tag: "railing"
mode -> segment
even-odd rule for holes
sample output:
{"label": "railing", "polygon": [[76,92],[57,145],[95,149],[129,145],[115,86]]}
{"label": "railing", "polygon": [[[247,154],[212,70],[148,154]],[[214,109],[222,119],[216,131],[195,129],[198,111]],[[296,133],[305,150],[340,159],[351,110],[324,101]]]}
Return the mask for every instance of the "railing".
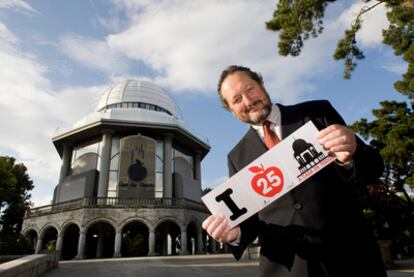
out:
{"label": "railing", "polygon": [[204,204],[191,200],[183,198],[125,198],[103,197],[90,197],[86,198],[81,198],[40,207],[31,208],[26,211],[26,217],[59,212],[69,210],[83,208],[97,208],[95,207],[104,208],[183,208],[201,211],[204,212],[208,212],[208,211]]}

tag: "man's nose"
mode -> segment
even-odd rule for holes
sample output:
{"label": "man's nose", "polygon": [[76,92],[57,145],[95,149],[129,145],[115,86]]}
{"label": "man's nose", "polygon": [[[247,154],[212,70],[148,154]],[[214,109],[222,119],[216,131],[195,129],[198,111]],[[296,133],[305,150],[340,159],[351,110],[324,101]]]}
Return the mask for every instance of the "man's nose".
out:
{"label": "man's nose", "polygon": [[253,101],[252,97],[246,94],[244,94],[243,97],[243,102],[245,105],[246,106],[250,106],[252,105],[254,101]]}

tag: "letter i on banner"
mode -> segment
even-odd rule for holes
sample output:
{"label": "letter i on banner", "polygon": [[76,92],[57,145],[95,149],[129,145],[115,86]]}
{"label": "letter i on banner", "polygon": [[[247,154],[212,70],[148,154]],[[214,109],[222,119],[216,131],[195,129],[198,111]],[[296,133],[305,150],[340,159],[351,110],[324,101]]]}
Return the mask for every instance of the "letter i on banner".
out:
{"label": "letter i on banner", "polygon": [[236,174],[231,178],[227,180],[218,187],[204,196],[203,196],[202,200],[213,214],[222,214],[229,219],[230,228],[235,226],[249,217],[258,210],[256,202],[246,190],[245,186],[249,186],[249,180],[243,179],[240,174]]}

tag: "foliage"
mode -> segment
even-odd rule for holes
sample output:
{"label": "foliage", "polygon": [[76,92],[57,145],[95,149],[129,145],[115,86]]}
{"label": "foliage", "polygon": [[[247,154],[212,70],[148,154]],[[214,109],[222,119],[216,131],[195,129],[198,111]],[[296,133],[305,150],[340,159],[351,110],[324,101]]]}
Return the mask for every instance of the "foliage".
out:
{"label": "foliage", "polygon": [[354,130],[362,135],[366,139],[371,138],[371,145],[380,150],[381,155],[386,163],[385,177],[387,183],[391,183],[395,187],[396,191],[404,193],[404,196],[409,199],[407,192],[404,188],[404,183],[414,188],[414,105],[414,101],[409,108],[405,102],[387,101],[380,102],[382,109],[375,109],[372,111],[377,119],[369,122],[364,118],[356,122],[352,126]]}
{"label": "foliage", "polygon": [[126,233],[123,238],[125,242],[123,245],[124,249],[123,250],[123,256],[127,257],[140,256],[146,256],[148,251],[148,249],[145,243],[145,239],[142,233],[133,233]]}
{"label": "foliage", "polygon": [[57,240],[51,240],[47,242],[46,246],[46,250],[49,251],[56,251],[56,244]]}
{"label": "foliage", "polygon": [[29,240],[22,235],[20,234],[12,234],[14,235],[9,235],[1,237],[0,244],[0,255],[16,255],[33,254],[34,252],[34,246],[30,240]]}
{"label": "foliage", "polygon": [[212,192],[212,188],[207,187],[203,189],[202,192],[202,196],[203,196],[210,192],[211,190]]}
{"label": "foliage", "polygon": [[27,173],[27,168],[22,164],[16,164],[13,157],[0,156],[0,240],[2,243],[0,250],[8,249],[16,243],[17,243],[17,251],[19,248],[18,243],[22,243],[22,249],[24,249],[25,242],[21,238],[20,233],[25,212],[29,204],[30,194],[27,193],[33,188],[32,181]]}
{"label": "foliage", "polygon": [[384,176],[378,184],[373,184],[368,187],[369,195],[364,204],[365,208],[365,216],[370,221],[374,228],[377,237],[382,239],[387,238],[393,240],[393,245],[394,253],[409,256],[414,255],[414,231],[411,226],[414,226],[414,207],[412,199],[407,191],[406,186],[414,187],[414,101],[408,107],[406,102],[386,101],[382,101],[380,109],[373,110],[376,119],[371,122],[364,118],[354,123],[351,127],[366,139],[371,139],[370,144],[375,148],[379,150],[385,162],[385,169]]}
{"label": "foliage", "polygon": [[[344,60],[345,65],[344,72],[344,78],[350,78],[352,72],[357,65],[356,61],[364,58],[363,52],[358,48],[356,38],[356,33],[360,30],[362,22],[361,16],[381,4],[385,4],[388,10],[387,14],[387,18],[390,24],[388,28],[383,31],[383,42],[393,48],[395,55],[402,56],[404,60],[408,63],[408,68],[402,79],[394,84],[396,90],[412,99],[414,99],[414,0],[361,0],[362,2],[373,5],[362,8],[349,28],[345,31],[345,35],[338,43],[333,57],[337,60]],[[273,18],[266,23],[267,29],[274,31],[279,32],[279,53],[284,56],[290,55],[295,56],[299,56],[305,40],[311,37],[317,37],[323,30],[323,19],[326,8],[328,4],[337,0],[280,0],[273,14]]]}

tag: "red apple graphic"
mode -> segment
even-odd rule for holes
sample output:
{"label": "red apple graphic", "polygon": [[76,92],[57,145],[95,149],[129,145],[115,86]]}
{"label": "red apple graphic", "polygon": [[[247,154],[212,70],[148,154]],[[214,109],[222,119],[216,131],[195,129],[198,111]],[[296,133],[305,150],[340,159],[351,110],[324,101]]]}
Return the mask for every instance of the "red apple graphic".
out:
{"label": "red apple graphic", "polygon": [[256,174],[251,181],[251,185],[254,191],[260,195],[267,197],[273,197],[283,189],[283,185],[284,181],[283,174],[280,169],[274,166],[268,167],[266,170],[261,163],[261,166],[253,166],[249,168],[249,171]]}

